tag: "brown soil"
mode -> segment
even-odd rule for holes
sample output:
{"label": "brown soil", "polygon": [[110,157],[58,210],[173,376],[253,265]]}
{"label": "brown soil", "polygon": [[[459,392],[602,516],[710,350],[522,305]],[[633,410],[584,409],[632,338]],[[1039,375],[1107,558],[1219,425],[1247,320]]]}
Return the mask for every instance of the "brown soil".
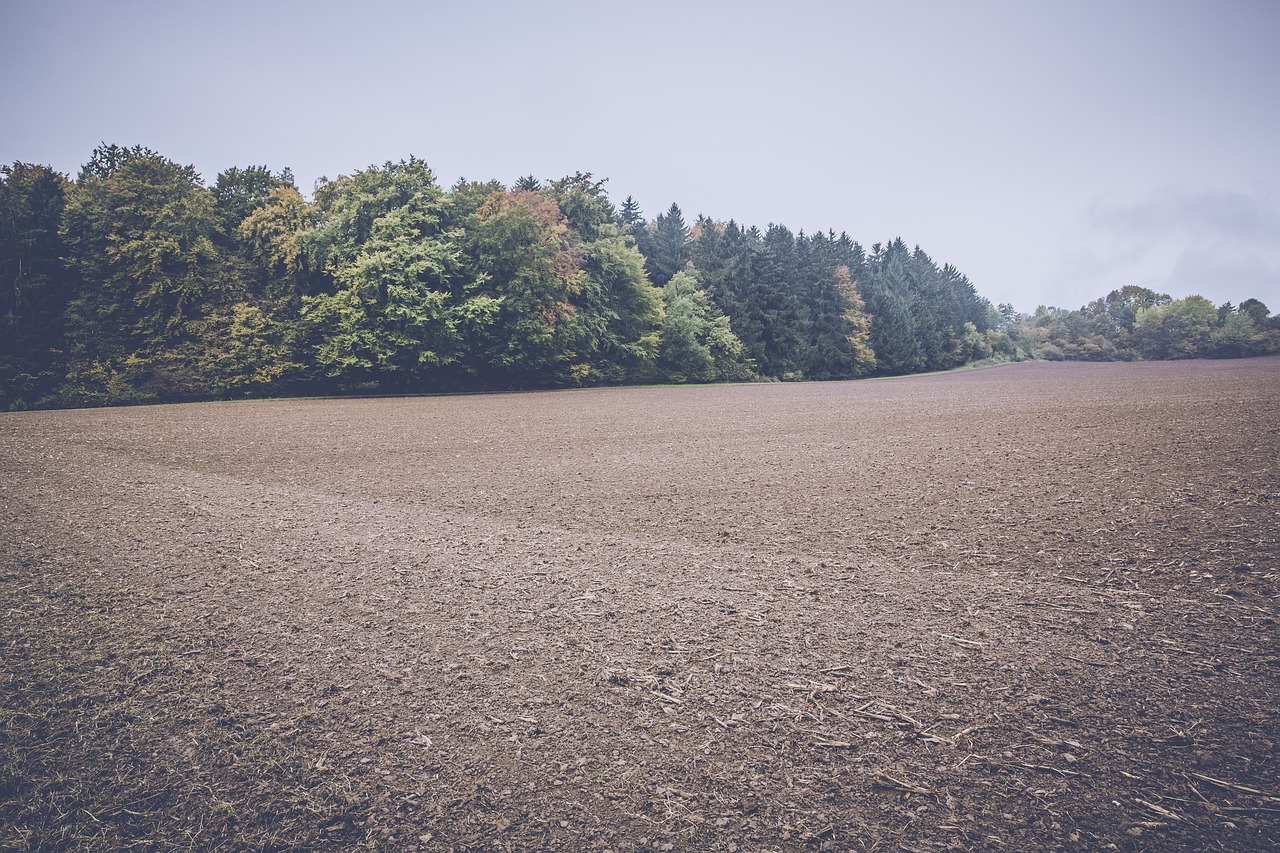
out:
{"label": "brown soil", "polygon": [[308,849],[921,850],[1251,850],[1280,846],[1280,646],[1277,642],[1280,360],[1113,365],[1027,364],[963,373],[871,382],[609,390],[443,398],[260,402],[0,415],[0,645],[0,847],[7,849]]}

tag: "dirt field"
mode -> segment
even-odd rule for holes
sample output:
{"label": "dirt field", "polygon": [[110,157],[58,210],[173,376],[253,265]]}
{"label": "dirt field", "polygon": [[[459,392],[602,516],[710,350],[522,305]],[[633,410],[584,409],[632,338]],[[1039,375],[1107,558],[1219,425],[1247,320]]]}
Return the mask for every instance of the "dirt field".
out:
{"label": "dirt field", "polygon": [[1256,850],[1280,847],[1280,644],[1277,633],[1280,514],[1280,359],[1233,362],[1015,365],[965,373],[870,382],[564,392],[451,398],[262,402],[0,415],[0,644],[0,846],[4,849],[253,849],[974,850]]}

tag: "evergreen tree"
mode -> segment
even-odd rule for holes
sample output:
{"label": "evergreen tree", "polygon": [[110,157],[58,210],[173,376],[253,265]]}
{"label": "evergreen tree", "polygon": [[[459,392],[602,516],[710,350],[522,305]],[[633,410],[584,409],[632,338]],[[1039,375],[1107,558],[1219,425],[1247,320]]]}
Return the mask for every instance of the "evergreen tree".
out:
{"label": "evergreen tree", "polygon": [[695,224],[688,247],[690,261],[698,271],[700,281],[719,311],[726,315],[753,363],[758,363],[763,351],[763,326],[759,312],[753,314],[749,309],[750,297],[754,289],[752,263],[753,245],[761,239],[758,231],[745,232],[732,220],[722,225],[702,216]]}
{"label": "evergreen tree", "polygon": [[27,407],[38,403],[50,394],[65,372],[63,312],[73,293],[72,282],[60,259],[64,250],[58,231],[70,184],[65,176],[47,167],[20,163],[0,168],[0,410]]}
{"label": "evergreen tree", "polygon": [[660,214],[652,225],[647,228],[647,239],[641,242],[640,249],[645,254],[650,280],[657,286],[663,286],[682,268],[689,258],[686,246],[690,232],[684,221],[682,211],[674,202],[665,214]]}
{"label": "evergreen tree", "polygon": [[620,224],[629,231],[633,232],[636,227],[643,228],[644,224],[644,218],[638,204],[631,196],[627,196],[619,213]]}
{"label": "evergreen tree", "polygon": [[870,338],[880,372],[891,375],[915,372],[923,368],[924,358],[911,311],[911,287],[906,266],[910,255],[900,240],[886,246],[874,244],[869,266],[868,286],[864,295],[868,312],[872,318]]}
{"label": "evergreen tree", "polygon": [[754,248],[751,258],[751,284],[745,301],[747,314],[760,325],[760,351],[753,354],[761,374],[784,379],[802,378],[803,358],[803,342],[808,335],[807,321],[798,291],[798,258],[795,238],[785,226],[771,225]]}
{"label": "evergreen tree", "polygon": [[216,210],[220,225],[220,234],[228,244],[234,243],[240,223],[255,210],[266,204],[273,191],[286,187],[293,187],[292,178],[285,179],[286,173],[272,174],[266,166],[253,166],[242,169],[235,166],[218,173],[213,189]]}

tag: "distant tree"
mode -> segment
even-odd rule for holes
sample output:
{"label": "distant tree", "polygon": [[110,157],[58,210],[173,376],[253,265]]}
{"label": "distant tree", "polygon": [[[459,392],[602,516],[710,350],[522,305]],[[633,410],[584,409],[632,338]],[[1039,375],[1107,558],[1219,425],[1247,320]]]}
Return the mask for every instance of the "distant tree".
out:
{"label": "distant tree", "polygon": [[301,316],[315,331],[316,358],[330,375],[355,388],[368,381],[398,387],[417,387],[433,368],[450,365],[460,358],[464,345],[451,312],[451,289],[460,266],[457,234],[439,230],[439,193],[419,192],[404,204],[378,218],[370,235],[354,258],[331,268],[338,288],[335,292],[306,298]]}
{"label": "distant tree", "polygon": [[644,217],[638,204],[631,196],[627,196],[619,213],[620,224],[629,231],[637,227],[643,227],[644,223]]}
{"label": "distant tree", "polygon": [[251,261],[259,265],[267,281],[267,295],[276,298],[287,298],[313,292],[309,280],[316,271],[312,269],[304,250],[304,235],[317,224],[319,213],[315,206],[306,202],[296,188],[284,184],[271,189],[264,201],[244,217],[237,227],[237,241]]}
{"label": "distant tree", "polygon": [[[507,188],[498,181],[479,182],[460,180],[447,193],[445,214],[446,224],[452,227],[467,228],[471,218],[495,194],[507,193]],[[529,192],[536,192],[539,190],[525,190]]]}
{"label": "distant tree", "polygon": [[1259,329],[1267,326],[1270,318],[1270,312],[1267,306],[1256,298],[1252,298],[1244,300],[1237,309],[1238,313],[1248,315]]}
{"label": "distant tree", "polygon": [[322,257],[332,287],[303,299],[301,317],[317,361],[327,375],[346,388],[418,388],[435,386],[449,378],[448,368],[463,361],[476,325],[487,326],[499,309],[497,299],[467,291],[468,273],[463,255],[463,230],[448,225],[449,205],[425,162],[413,158],[368,169],[326,184],[318,194],[319,223],[303,242],[310,242],[314,258]]}
{"label": "distant tree", "polygon": [[742,345],[730,328],[728,319],[716,310],[705,292],[699,288],[696,270],[690,265],[675,274],[662,290],[665,313],[662,328],[660,364],[668,380],[679,383],[746,379],[752,374]]}
{"label": "distant tree", "polygon": [[1197,295],[1193,295],[1166,305],[1138,309],[1134,330],[1134,343],[1144,358],[1157,359],[1191,358],[1207,354],[1210,348],[1212,330],[1217,320],[1217,310],[1209,300]]}
{"label": "distant tree", "polygon": [[1211,330],[1207,355],[1217,358],[1239,358],[1264,354],[1269,350],[1270,340],[1264,329],[1259,327],[1252,314],[1237,309],[1227,313],[1220,324]]}
{"label": "distant tree", "polygon": [[686,246],[690,232],[684,221],[682,211],[674,202],[665,214],[660,214],[648,229],[648,239],[639,246],[646,257],[650,279],[657,286],[663,286],[682,268],[689,258]]}
{"label": "distant tree", "polygon": [[601,382],[615,383],[630,380],[652,381],[655,377],[662,309],[661,293],[649,283],[644,267],[644,260],[631,238],[617,225],[604,225],[595,230],[596,238],[582,246],[583,288],[574,299],[580,320],[588,332],[579,348],[579,365],[573,378],[577,384]]}
{"label": "distant tree", "polygon": [[65,176],[47,167],[18,162],[0,169],[0,410],[34,406],[49,395],[65,371],[63,313],[73,294],[72,281],[60,259],[65,250],[58,231],[70,184]]}
{"label": "distant tree", "polygon": [[129,161],[140,159],[154,159],[159,157],[158,153],[151,149],[140,145],[129,147],[103,143],[92,151],[90,158],[82,168],[76,180],[77,185],[88,180],[107,180]]}
{"label": "distant tree", "polygon": [[842,264],[836,268],[833,275],[836,292],[840,295],[843,309],[842,318],[845,332],[843,346],[838,347],[841,379],[868,375],[877,368],[877,360],[870,341],[870,319],[865,312],[865,304],[859,293],[848,266]]}
{"label": "distant tree", "polygon": [[67,251],[67,264],[81,280],[81,291],[69,307],[70,367],[66,392],[68,401],[87,403],[157,398],[176,384],[185,385],[190,377],[169,377],[157,361],[160,354],[183,339],[186,321],[197,317],[219,283],[220,256],[213,240],[219,227],[213,196],[191,166],[181,166],[150,151],[110,147],[96,152],[67,199],[60,232]]}
{"label": "distant tree", "polygon": [[690,261],[698,271],[700,282],[719,311],[729,317],[734,330],[746,348],[749,358],[758,364],[764,349],[762,316],[752,302],[755,289],[752,262],[753,247],[762,239],[758,231],[745,232],[734,221],[719,223],[701,216],[692,229],[688,249]]}
{"label": "distant tree", "polygon": [[245,168],[233,167],[220,172],[217,176],[213,189],[216,210],[221,228],[219,233],[229,242],[234,242],[241,222],[255,210],[265,205],[274,190],[293,187],[291,174],[286,180],[286,173],[273,174],[266,166],[252,166]]}
{"label": "distant tree", "polygon": [[844,379],[867,374],[875,367],[875,357],[869,343],[870,324],[854,276],[854,268],[865,274],[863,249],[844,235],[837,237],[819,232],[810,237],[803,236],[797,241],[798,275],[797,287],[803,302],[804,310],[800,350],[804,377],[810,379]]}
{"label": "distant tree", "polygon": [[746,310],[761,325],[761,345],[758,353],[752,353],[762,374],[782,379],[798,379],[803,377],[804,357],[804,342],[809,336],[809,329],[799,286],[799,261],[795,236],[785,226],[774,224],[768,228],[759,242],[754,244],[751,256],[751,285],[746,295]]}
{"label": "distant tree", "polygon": [[540,193],[517,190],[505,193],[493,193],[469,220],[465,235],[471,266],[495,306],[491,323],[480,329],[470,368],[483,382],[532,387],[570,379],[578,347],[584,343],[584,330],[573,301],[583,288],[582,256],[556,203]]}
{"label": "distant tree", "polygon": [[871,316],[871,344],[876,355],[879,372],[892,375],[909,373],[924,369],[924,354],[916,333],[916,325],[911,310],[911,286],[906,265],[910,258],[906,248],[899,240],[886,246],[875,243],[869,265],[869,274],[864,295],[868,312]]}
{"label": "distant tree", "polygon": [[617,215],[604,190],[605,180],[595,180],[591,174],[580,172],[553,182],[546,189],[546,194],[554,200],[570,226],[584,242],[594,240],[601,236],[602,229],[617,222]]}

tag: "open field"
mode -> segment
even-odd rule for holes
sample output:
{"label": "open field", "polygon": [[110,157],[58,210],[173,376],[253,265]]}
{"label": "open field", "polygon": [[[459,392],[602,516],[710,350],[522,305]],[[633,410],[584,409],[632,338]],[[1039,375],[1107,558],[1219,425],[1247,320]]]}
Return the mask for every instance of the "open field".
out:
{"label": "open field", "polygon": [[311,849],[918,850],[1254,850],[1280,847],[1280,645],[1277,636],[1280,517],[1280,359],[1232,362],[1013,365],[974,372],[869,382],[566,392],[445,398],[260,402],[0,415],[0,649],[0,849]]}

